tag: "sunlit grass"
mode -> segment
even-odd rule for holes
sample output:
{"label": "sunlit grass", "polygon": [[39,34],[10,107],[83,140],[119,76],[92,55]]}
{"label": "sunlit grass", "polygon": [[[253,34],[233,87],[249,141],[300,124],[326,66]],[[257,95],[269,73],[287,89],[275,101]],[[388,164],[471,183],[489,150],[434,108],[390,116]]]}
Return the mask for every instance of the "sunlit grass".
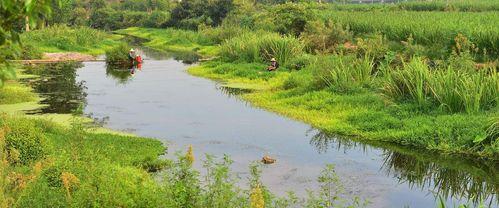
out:
{"label": "sunlit grass", "polygon": [[57,25],[38,30],[35,30],[22,34],[21,38],[23,43],[32,45],[42,52],[79,52],[94,55],[98,55],[103,54],[105,50],[110,48],[119,43],[120,35],[114,35],[98,30],[85,27],[72,28],[65,26],[59,26]]}
{"label": "sunlit grass", "polygon": [[38,100],[38,96],[28,87],[25,86],[21,84],[16,81],[8,81],[4,86],[3,88],[0,88],[0,105],[8,104],[12,104],[26,102],[32,102]]}

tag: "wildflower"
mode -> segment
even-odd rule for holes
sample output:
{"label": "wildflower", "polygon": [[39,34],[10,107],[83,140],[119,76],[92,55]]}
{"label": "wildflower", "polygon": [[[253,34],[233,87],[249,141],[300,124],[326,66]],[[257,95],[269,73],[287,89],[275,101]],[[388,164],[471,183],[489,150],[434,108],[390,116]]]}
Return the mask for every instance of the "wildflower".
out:
{"label": "wildflower", "polygon": [[67,197],[69,200],[71,197],[71,192],[75,187],[79,185],[79,179],[73,174],[69,172],[63,172],[61,175],[61,179],[63,183],[63,185],[66,191]]}
{"label": "wildflower", "polygon": [[186,158],[189,164],[192,165],[195,159],[194,157],[192,145],[189,145],[189,146],[188,150],[186,154]]}
{"label": "wildflower", "polygon": [[265,206],[262,190],[261,191],[260,185],[258,185],[252,189],[250,196],[250,207],[253,208],[264,208]]}

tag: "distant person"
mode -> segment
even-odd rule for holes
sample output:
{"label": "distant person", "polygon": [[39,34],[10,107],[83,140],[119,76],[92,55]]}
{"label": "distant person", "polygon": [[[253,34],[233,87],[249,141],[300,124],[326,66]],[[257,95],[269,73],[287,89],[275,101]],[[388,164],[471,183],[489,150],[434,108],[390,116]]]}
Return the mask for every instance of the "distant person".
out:
{"label": "distant person", "polygon": [[132,64],[134,63],[132,62],[134,62],[136,58],[136,54],[134,49],[132,49],[134,48],[130,49],[129,53],[128,56],[129,54],[129,59]]}
{"label": "distant person", "polygon": [[270,66],[267,67],[268,72],[269,71],[273,71],[278,69],[279,68],[279,64],[275,58],[273,58],[272,57]]}

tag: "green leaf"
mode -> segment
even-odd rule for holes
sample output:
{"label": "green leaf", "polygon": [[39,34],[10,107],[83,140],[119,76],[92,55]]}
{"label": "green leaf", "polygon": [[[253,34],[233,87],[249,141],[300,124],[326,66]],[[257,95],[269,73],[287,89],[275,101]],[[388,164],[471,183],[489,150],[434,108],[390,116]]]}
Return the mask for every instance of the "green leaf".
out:
{"label": "green leaf", "polygon": [[475,144],[483,142],[487,137],[485,134],[480,134],[482,135],[478,135],[474,138],[473,143],[475,143]]}

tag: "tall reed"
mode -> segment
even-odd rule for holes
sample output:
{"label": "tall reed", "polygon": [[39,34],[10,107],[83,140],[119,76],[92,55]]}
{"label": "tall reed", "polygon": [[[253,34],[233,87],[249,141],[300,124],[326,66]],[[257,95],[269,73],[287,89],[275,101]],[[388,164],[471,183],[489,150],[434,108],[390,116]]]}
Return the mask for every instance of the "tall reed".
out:
{"label": "tall reed", "polygon": [[374,78],[373,73],[374,73],[373,60],[366,56],[362,59],[358,59],[353,56],[324,56],[309,67],[314,71],[315,83],[316,88],[321,88],[328,87],[340,91],[345,91],[369,85]]}
{"label": "tall reed", "polygon": [[231,61],[257,62],[268,61],[272,58],[276,58],[281,65],[285,65],[285,64],[303,53],[303,43],[294,37],[287,36],[283,36],[273,33],[265,33],[261,34],[255,33],[245,33],[237,37],[227,40],[222,44],[221,51],[221,56],[225,58],[226,60]]}
{"label": "tall reed", "polygon": [[412,100],[419,105],[424,105],[433,102],[443,108],[451,112],[462,112],[473,113],[492,108],[497,105],[499,98],[499,75],[496,69],[486,69],[478,71],[469,71],[456,69],[450,66],[444,69],[430,69],[423,59],[418,58],[414,58],[408,63],[404,63],[402,68],[388,69],[385,73],[385,81],[383,89],[385,94],[391,97],[399,99],[403,98]]}

